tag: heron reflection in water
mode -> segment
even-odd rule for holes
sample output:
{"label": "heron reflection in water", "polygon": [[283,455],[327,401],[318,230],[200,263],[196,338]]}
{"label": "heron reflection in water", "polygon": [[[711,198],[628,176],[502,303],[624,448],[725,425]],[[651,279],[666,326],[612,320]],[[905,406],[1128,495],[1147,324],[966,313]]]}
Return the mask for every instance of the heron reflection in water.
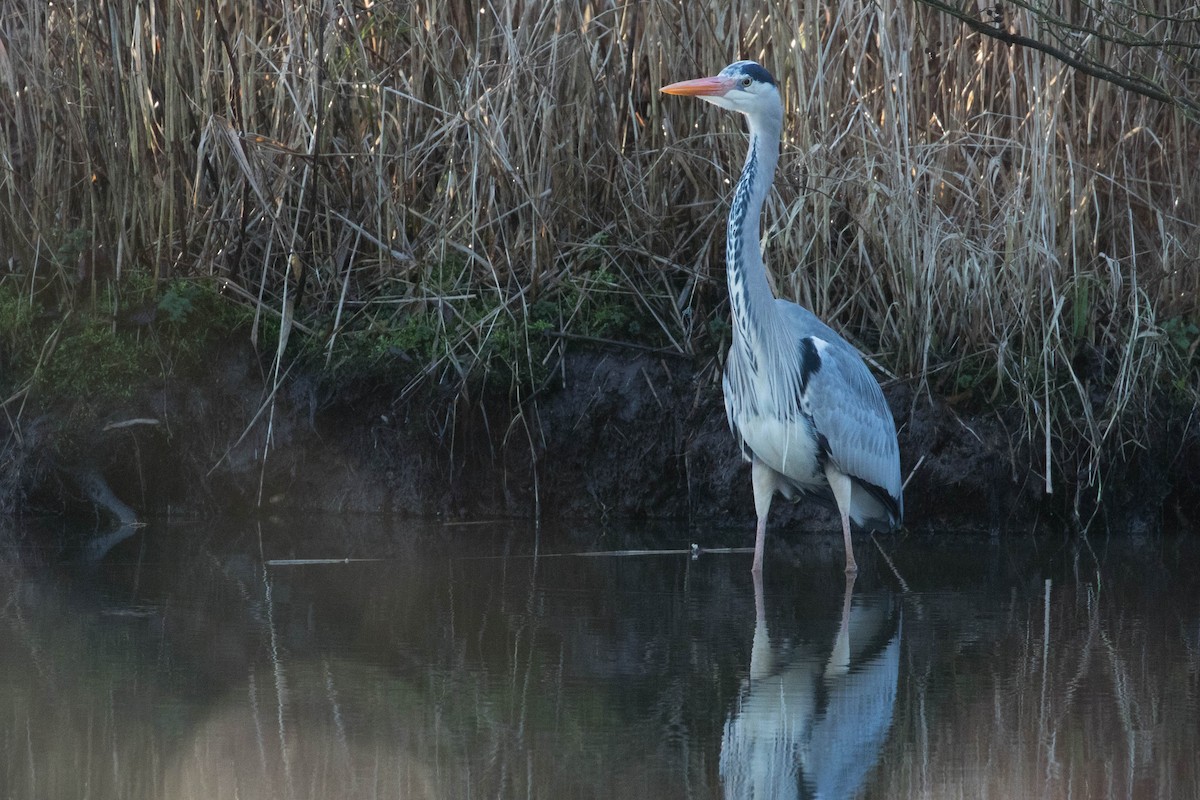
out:
{"label": "heron reflection in water", "polygon": [[749,675],[724,729],[720,759],[720,773],[727,798],[853,798],[859,794],[876,762],[892,722],[897,689],[902,623],[891,595],[853,597],[854,575],[846,576],[839,625],[831,647],[800,641],[786,653],[779,640],[773,644],[768,633],[762,577],[753,575],[756,615]]}

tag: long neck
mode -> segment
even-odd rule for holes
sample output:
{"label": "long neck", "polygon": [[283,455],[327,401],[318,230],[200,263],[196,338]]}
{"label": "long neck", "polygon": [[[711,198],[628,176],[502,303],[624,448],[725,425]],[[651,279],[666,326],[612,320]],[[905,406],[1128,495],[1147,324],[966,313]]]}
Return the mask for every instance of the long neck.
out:
{"label": "long neck", "polygon": [[727,242],[727,277],[735,339],[747,346],[762,339],[762,332],[773,323],[774,303],[760,249],[760,214],[763,203],[772,183],[778,158],[781,120],[749,117],[750,145],[742,173],[734,193],[728,219]]}

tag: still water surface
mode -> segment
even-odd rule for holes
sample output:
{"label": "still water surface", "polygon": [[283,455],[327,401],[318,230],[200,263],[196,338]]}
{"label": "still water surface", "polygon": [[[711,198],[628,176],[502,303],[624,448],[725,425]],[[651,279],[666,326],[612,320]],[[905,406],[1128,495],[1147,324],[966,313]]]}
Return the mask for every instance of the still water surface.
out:
{"label": "still water surface", "polygon": [[747,537],[700,529],[550,530],[507,524],[438,526],[372,519],[309,519],[285,524],[223,523],[152,525],[121,542],[90,566],[41,546],[53,532],[29,529],[2,532],[18,539],[0,558],[0,796],[19,798],[711,798],[985,798],[1200,797],[1200,548],[1191,541],[1011,537],[1003,542],[946,533],[858,540],[860,574],[850,587],[841,574],[840,536],[769,551],[764,584],[754,585],[747,553],[686,553],[692,541],[711,547],[742,544]]}

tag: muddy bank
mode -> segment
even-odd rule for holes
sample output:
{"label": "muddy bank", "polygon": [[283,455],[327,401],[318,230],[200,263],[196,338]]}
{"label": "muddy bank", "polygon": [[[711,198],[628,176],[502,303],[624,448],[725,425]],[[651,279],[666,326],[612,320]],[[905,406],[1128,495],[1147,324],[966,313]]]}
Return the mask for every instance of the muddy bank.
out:
{"label": "muddy bank", "polygon": [[[263,364],[248,347],[232,346],[210,360],[203,373],[141,394],[103,418],[65,458],[54,444],[55,417],[51,412],[26,422],[4,455],[0,486],[25,509],[96,513],[98,520],[111,517],[290,511],[391,513],[452,518],[495,516],[597,519],[663,518],[752,526],[753,511],[748,466],[740,460],[727,428],[716,361],[620,349],[575,349],[563,359],[551,384],[531,397],[516,401],[505,386],[473,394],[457,386],[429,386],[405,397],[398,387],[369,382],[329,388],[315,375],[292,376],[271,393]],[[1025,531],[1037,526],[1068,527],[1089,518],[1118,531],[1148,532],[1194,526],[1198,498],[1189,478],[1200,466],[1197,439],[1165,421],[1126,461],[1113,463],[1105,477],[1105,503],[1097,510],[1094,493],[1060,470],[1052,493],[1047,495],[1040,457],[1020,440],[1018,422],[1002,413],[968,414],[901,383],[885,387],[900,433],[908,527]],[[815,502],[777,503],[771,523],[836,528],[834,514]]]}

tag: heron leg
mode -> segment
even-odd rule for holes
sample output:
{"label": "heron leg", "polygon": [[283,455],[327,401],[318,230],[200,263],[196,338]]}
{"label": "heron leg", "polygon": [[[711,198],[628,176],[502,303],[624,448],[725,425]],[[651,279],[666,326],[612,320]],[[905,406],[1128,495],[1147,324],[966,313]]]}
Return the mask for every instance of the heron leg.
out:
{"label": "heron leg", "polygon": [[761,575],[765,542],[766,516],[760,516],[757,521],[755,541],[755,548],[753,562],[751,572],[756,575]]}
{"label": "heron leg", "polygon": [[752,461],[752,482],[757,521],[754,558],[752,568],[752,573],[761,575],[765,545],[766,525],[772,498],[777,486],[777,474],[771,469],[756,458]]}
{"label": "heron leg", "polygon": [[840,516],[844,540],[844,545],[846,560],[845,573],[857,573],[857,566],[853,553],[849,516],[852,487],[851,478],[828,462],[825,466],[825,474],[835,499]]}

